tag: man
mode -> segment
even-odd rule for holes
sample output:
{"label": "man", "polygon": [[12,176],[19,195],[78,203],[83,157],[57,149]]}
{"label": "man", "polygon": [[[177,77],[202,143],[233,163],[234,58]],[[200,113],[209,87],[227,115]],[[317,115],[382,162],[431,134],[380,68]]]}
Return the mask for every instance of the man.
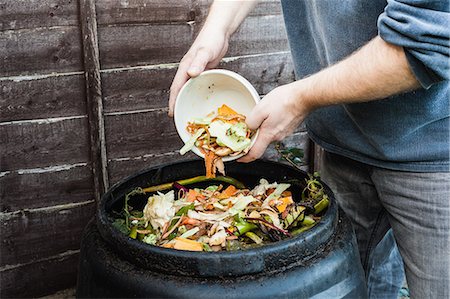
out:
{"label": "man", "polygon": [[[362,263],[369,279],[373,250],[391,227],[403,259],[410,293],[413,298],[450,298],[450,185],[449,154],[449,46],[450,24],[449,0],[434,1],[418,0],[373,0],[319,1],[285,0],[282,4],[288,36],[298,81],[278,87],[266,95],[247,118],[248,127],[261,129],[256,143],[241,162],[249,162],[261,157],[270,142],[281,140],[292,132],[305,119],[310,138],[326,150],[322,172],[323,178],[335,192],[340,205],[351,218],[357,235]],[[169,115],[173,114],[173,106],[179,90],[190,76],[195,76],[205,69],[215,67],[226,53],[229,38],[255,4],[255,1],[215,1],[212,6],[204,26],[192,46],[182,60],[172,85],[169,103]]]}

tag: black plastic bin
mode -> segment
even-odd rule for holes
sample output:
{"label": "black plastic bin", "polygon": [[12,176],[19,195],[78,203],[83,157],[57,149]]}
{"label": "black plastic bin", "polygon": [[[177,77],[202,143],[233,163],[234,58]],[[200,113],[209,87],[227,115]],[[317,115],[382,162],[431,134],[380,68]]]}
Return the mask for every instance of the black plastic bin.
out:
{"label": "black plastic bin", "polygon": [[[319,223],[311,229],[295,237],[253,249],[227,252],[199,252],[181,251],[151,246],[123,235],[112,226],[111,212],[122,207],[125,194],[136,187],[147,186],[200,175],[204,172],[203,161],[195,160],[164,165],[146,170],[128,178],[117,184],[102,197],[96,219],[88,224],[82,242],[77,290],[76,297],[124,297],[169,298],[365,298],[367,293],[363,271],[360,262],[354,234],[349,221],[338,208],[331,191],[326,187],[331,200],[330,206]],[[241,180],[249,186],[255,186],[261,177],[271,181],[281,181],[307,178],[306,173],[281,163],[262,161],[257,161],[250,164],[227,163],[227,174]]]}

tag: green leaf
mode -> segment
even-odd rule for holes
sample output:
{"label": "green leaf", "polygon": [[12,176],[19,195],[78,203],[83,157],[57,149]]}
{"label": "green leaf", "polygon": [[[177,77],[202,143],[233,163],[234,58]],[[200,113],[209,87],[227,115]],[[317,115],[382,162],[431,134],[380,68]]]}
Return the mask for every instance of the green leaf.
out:
{"label": "green leaf", "polygon": [[130,233],[130,229],[128,228],[124,219],[115,219],[113,223],[112,222],[113,227],[114,227],[124,234],[128,235]]}
{"label": "green leaf", "polygon": [[285,160],[294,166],[299,166],[303,163],[304,151],[303,149],[294,147],[286,147],[281,143],[277,143],[275,147],[280,156],[280,160]]}

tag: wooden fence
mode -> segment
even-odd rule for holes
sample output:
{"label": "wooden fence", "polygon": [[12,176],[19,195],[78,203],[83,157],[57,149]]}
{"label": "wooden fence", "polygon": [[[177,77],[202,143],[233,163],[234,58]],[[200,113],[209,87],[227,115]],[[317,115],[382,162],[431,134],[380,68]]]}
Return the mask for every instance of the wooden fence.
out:
{"label": "wooden fence", "polygon": [[[80,239],[84,225],[94,216],[96,201],[102,192],[121,178],[139,170],[159,163],[184,159],[176,151],[183,145],[174,128],[173,120],[167,116],[168,90],[177,68],[177,63],[190,46],[204,21],[210,0],[0,0],[0,147],[1,245],[0,278],[1,297],[21,297],[46,295],[75,285]],[[294,81],[294,76],[279,2],[274,0],[265,0],[260,3],[233,37],[228,54],[219,67],[236,71],[248,79],[262,96],[278,85]],[[308,154],[310,146],[304,130],[301,126],[285,143],[292,146],[303,147]],[[276,158],[273,148],[266,152],[266,158]],[[304,162],[307,169],[309,154]]]}

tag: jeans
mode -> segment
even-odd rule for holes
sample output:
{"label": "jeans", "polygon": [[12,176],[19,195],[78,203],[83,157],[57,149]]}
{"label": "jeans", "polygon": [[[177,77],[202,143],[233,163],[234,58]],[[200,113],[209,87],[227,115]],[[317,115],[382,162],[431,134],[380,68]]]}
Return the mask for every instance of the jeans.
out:
{"label": "jeans", "polygon": [[[357,237],[361,261],[367,277],[370,298],[397,298],[399,277],[401,270],[390,262],[398,262],[392,237],[394,237],[403,260],[407,283],[412,298],[450,298],[450,172],[428,173],[403,172],[384,169],[362,163],[328,152],[324,156],[321,171],[322,180],[328,184],[333,191],[340,206],[351,219]],[[375,292],[383,288],[393,293],[380,295]],[[393,235],[383,239],[391,227]],[[382,239],[381,246],[375,249]]]}
{"label": "jeans", "polygon": [[397,299],[404,282],[405,276],[404,272],[403,261],[398,250],[392,230],[391,228],[374,249],[370,255],[366,273],[367,279],[368,293],[370,298],[388,299],[387,298]]}

